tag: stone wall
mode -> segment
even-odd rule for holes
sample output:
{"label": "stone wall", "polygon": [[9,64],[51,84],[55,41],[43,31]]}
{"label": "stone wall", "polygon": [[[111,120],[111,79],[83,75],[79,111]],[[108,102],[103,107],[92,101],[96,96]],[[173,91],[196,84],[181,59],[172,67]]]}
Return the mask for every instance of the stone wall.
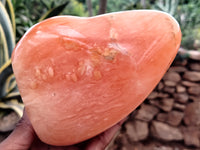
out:
{"label": "stone wall", "polygon": [[153,149],[158,150],[171,150],[175,149],[178,150],[187,149],[193,150],[200,149],[200,61],[190,59],[182,61],[175,61],[155,89],[144,102],[144,103],[137,108],[130,116],[118,135],[108,149],[113,150],[145,150],[145,149],[149,150]]}

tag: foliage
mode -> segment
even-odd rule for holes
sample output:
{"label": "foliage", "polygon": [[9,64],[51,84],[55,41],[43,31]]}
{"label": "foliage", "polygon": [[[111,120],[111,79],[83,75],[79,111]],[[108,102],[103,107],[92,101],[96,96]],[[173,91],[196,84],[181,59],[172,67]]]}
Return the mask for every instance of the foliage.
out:
{"label": "foliage", "polygon": [[88,11],[87,13],[86,8],[84,4],[76,0],[71,0],[69,4],[62,13],[63,15],[67,15],[82,16],[88,16]]}
{"label": "foliage", "polygon": [[68,6],[69,1],[66,1],[66,2],[55,7],[48,9],[50,10],[46,12],[38,21],[39,22],[47,18],[52,17],[58,15],[63,11],[66,6],[67,4]]}
{"label": "foliage", "polygon": [[172,15],[173,17],[175,15],[179,1],[180,0],[160,0],[156,2],[154,6],[155,9],[159,9],[160,10],[168,13]]}
{"label": "foliage", "polygon": [[[143,9],[144,5],[143,7],[140,1],[141,0],[122,0],[124,1],[120,0],[108,0],[107,3],[107,9],[106,7],[107,11],[105,12],[109,13],[110,12],[114,12],[127,10],[138,9]],[[99,0],[92,0],[93,10],[93,14],[96,15],[97,15],[99,8]],[[150,1],[146,1],[146,6],[144,7],[149,8],[150,8]]]}
{"label": "foliage", "polygon": [[[145,9],[155,9],[167,12],[173,16],[177,19],[181,27],[183,36],[182,45],[187,48],[194,49],[199,49],[194,46],[196,43],[200,43],[199,30],[200,19],[199,15],[200,11],[200,0],[194,0],[190,1],[186,0],[107,0],[107,6],[106,11],[107,9],[106,13],[126,10]],[[44,19],[44,16],[50,12],[57,7],[58,8],[64,4],[69,2],[63,9],[61,12],[53,15],[66,15],[85,16],[89,16],[87,2],[87,0],[11,0],[14,6],[16,23],[17,28],[16,32],[17,36],[17,42],[21,37],[29,28],[40,20]],[[99,9],[99,0],[90,0],[92,3],[92,14],[97,16]],[[198,31],[198,34],[195,32]],[[45,16],[50,17],[51,16]]]}
{"label": "foliage", "polygon": [[200,1],[198,0],[186,1],[188,0],[157,0],[153,8],[156,9],[167,12],[168,13],[175,17],[179,23],[182,31],[182,41],[181,45],[186,48],[189,49],[199,49],[200,47],[200,16],[199,18],[200,10]]}
{"label": "foliage", "polygon": [[119,0],[110,0],[109,2],[108,0],[107,11],[110,12],[115,12],[121,10],[119,11],[128,10],[143,9],[149,9],[150,7],[150,1],[145,1],[145,6],[143,6],[143,3],[142,5],[141,0],[127,0],[123,1]]}
{"label": "foliage", "polygon": [[177,13],[175,16],[175,17],[178,21],[181,27],[183,36],[182,45],[183,46],[190,49],[199,49],[200,47],[200,46],[196,47],[195,46],[195,41],[198,40],[199,42],[200,38],[200,16],[199,18],[200,10],[200,1],[198,0],[195,0],[191,1],[187,1],[189,2],[181,1],[180,0],[180,4],[177,9]]}
{"label": "foliage", "polygon": [[[16,26],[16,41],[18,41],[21,37],[29,28],[31,26],[35,23],[33,23],[33,17],[34,19],[35,15],[32,15],[28,12],[32,10],[34,11],[35,9],[30,8],[30,3],[26,3],[28,2],[24,0],[12,0],[13,5],[15,14]],[[29,1],[32,2],[32,0]]]}
{"label": "foliage", "polygon": [[[3,109],[12,109],[20,116],[22,116],[23,108],[23,104],[21,103],[21,99],[20,95],[18,91],[16,82],[12,69],[11,61],[10,59],[13,49],[15,45],[15,25],[13,25],[15,22],[13,15],[14,11],[10,0],[5,0],[7,1],[0,1],[0,55],[1,53],[0,62],[0,108]],[[9,13],[6,13],[8,9]]]}
{"label": "foliage", "polygon": [[[30,26],[44,19],[60,14],[69,2],[68,0],[64,1],[45,1],[42,3],[44,7],[41,6],[40,4],[33,0],[27,1],[29,0],[12,0],[12,4],[10,0],[0,0],[0,109],[12,109],[20,116],[22,116],[23,110],[23,106],[20,94],[18,90],[15,78],[13,73],[11,61],[11,55],[13,50],[15,46],[15,35],[17,35],[17,40],[28,30]],[[37,7],[39,11],[34,10],[36,9],[30,9],[34,7],[33,6]],[[15,29],[15,23],[18,26]],[[44,15],[41,17],[41,13]],[[42,10],[41,8],[46,8]]]}
{"label": "foliage", "polygon": [[17,29],[16,27],[17,40],[15,41],[18,41],[24,34],[29,28],[40,21],[49,17],[55,16],[61,14],[61,13],[68,4],[70,0],[28,0],[12,0],[13,5],[15,13],[16,23]]}

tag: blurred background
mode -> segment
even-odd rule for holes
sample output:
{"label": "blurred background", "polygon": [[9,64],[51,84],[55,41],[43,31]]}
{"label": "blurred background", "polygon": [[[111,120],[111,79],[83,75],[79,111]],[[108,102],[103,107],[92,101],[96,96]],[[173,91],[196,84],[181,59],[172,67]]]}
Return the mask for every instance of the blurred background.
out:
{"label": "blurred background", "polygon": [[[197,0],[10,0],[13,6],[13,10],[8,10],[8,14],[10,11],[14,11],[14,15],[15,19],[16,29],[16,40],[18,41],[21,36],[33,25],[38,22],[49,17],[57,15],[64,15],[87,16],[94,16],[100,14],[127,10],[146,9],[154,9],[164,11],[170,14],[176,18],[180,25],[182,30],[183,38],[182,42],[182,46],[189,49],[198,49],[200,46],[200,27],[199,29],[200,19],[199,15],[200,11],[200,2]],[[7,0],[0,0],[5,4]]]}
{"label": "blurred background", "polygon": [[142,105],[137,108],[129,117],[120,132],[108,147],[107,149],[114,150],[140,150],[146,149],[165,150],[200,149],[200,51],[200,0],[0,0],[0,142],[9,135],[22,115],[24,107],[20,96],[12,70],[10,57],[13,49],[18,41],[31,26],[49,17],[60,15],[71,15],[88,17],[106,13],[128,10],[147,9],[151,9],[163,11],[168,13],[175,17],[179,23],[182,31],[182,38],[181,47],[173,64],[155,89]]}

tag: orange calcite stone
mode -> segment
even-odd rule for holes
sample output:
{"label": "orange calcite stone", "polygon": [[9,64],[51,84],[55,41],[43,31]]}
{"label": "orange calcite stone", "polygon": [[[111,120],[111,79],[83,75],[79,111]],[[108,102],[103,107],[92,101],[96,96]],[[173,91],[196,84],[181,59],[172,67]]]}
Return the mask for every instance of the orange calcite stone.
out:
{"label": "orange calcite stone", "polygon": [[34,26],[25,34],[16,47],[12,56],[12,63],[18,86],[28,115],[35,131],[41,140],[46,143],[53,145],[71,145],[88,139],[102,132],[115,124],[126,116],[136,108],[150,93],[160,80],[174,59],[180,44],[181,38],[181,32],[178,23],[169,15],[163,12],[148,10],[141,10],[139,11],[131,11],[112,13],[89,18],[85,18],[69,16],[61,16],[48,19]]}

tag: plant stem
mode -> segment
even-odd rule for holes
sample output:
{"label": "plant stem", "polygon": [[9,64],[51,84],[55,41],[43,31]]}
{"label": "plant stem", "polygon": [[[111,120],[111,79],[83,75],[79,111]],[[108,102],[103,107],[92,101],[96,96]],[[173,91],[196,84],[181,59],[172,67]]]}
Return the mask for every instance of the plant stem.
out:
{"label": "plant stem", "polygon": [[98,14],[102,14],[106,13],[107,0],[99,0],[99,10]]}
{"label": "plant stem", "polygon": [[91,0],[86,0],[87,5],[90,18],[92,15],[93,17],[92,8],[92,4]]}

